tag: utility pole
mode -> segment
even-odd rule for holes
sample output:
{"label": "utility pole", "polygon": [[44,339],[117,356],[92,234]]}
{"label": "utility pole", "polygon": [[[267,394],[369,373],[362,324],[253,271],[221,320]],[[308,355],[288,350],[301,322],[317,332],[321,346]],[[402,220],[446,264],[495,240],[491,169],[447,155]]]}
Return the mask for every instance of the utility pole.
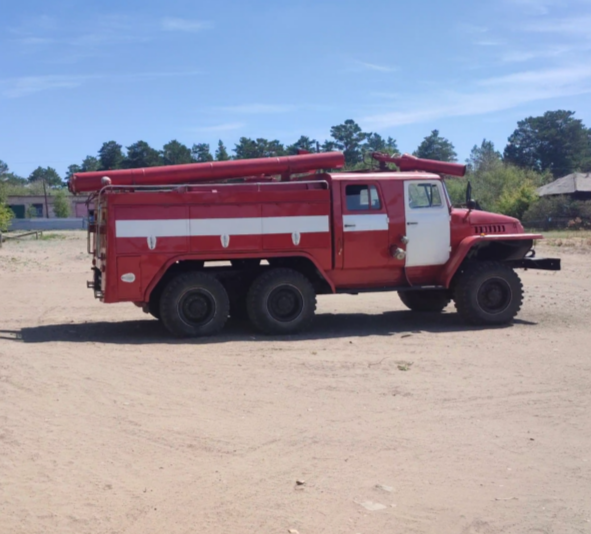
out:
{"label": "utility pole", "polygon": [[49,218],[48,199],[47,197],[46,182],[45,178],[43,178],[43,186],[44,192],[45,208],[46,218]]}

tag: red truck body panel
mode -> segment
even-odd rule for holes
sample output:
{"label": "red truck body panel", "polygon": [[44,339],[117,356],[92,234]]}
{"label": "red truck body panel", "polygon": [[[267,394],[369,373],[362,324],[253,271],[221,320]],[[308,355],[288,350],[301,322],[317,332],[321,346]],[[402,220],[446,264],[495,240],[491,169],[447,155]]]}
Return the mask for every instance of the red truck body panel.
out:
{"label": "red truck body panel", "polygon": [[102,265],[105,273],[104,302],[147,301],[151,289],[169,265],[182,260],[220,261],[244,258],[298,255],[308,257],[324,272],[332,269],[332,245],[330,192],[326,182],[308,183],[289,182],[245,185],[240,184],[223,187],[213,186],[195,186],[179,192],[138,192],[131,194],[107,194],[107,241],[106,262]]}

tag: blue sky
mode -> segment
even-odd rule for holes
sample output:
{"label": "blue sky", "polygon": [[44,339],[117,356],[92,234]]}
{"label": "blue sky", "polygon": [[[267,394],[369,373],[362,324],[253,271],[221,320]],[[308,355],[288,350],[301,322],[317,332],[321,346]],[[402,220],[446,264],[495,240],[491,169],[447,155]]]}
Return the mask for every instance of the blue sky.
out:
{"label": "blue sky", "polygon": [[485,136],[502,149],[519,119],[556,109],[569,109],[591,127],[591,0],[415,0],[411,3],[392,0],[290,0],[205,0],[131,1],[21,0],[3,3],[0,32],[0,156],[14,172],[26,176],[39,165],[55,167],[62,176],[69,165],[97,152],[103,141],[114,140],[125,146],[142,139],[157,149],[173,138],[188,144],[208,142],[214,145],[220,137],[231,149],[240,136],[274,138],[290,144],[303,134],[321,140],[328,138],[330,127],[352,117],[365,129],[396,138],[400,149],[410,153],[433,128],[453,142],[462,160]]}

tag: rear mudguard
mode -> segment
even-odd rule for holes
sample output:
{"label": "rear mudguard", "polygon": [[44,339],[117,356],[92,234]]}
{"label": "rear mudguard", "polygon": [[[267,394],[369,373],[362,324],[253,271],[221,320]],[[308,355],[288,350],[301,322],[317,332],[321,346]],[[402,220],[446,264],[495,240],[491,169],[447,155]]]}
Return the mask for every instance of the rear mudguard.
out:
{"label": "rear mudguard", "polygon": [[[183,261],[225,261],[235,259],[245,259],[243,255],[228,255],[220,260],[219,256],[215,255],[208,256],[206,255],[182,255],[171,258],[163,265],[152,279],[144,292],[144,302],[148,302],[152,292],[166,273],[175,263]],[[336,288],[333,282],[326,272],[318,262],[312,255],[306,254],[264,253],[259,255],[255,254],[247,256],[251,259],[256,258],[264,259],[277,258],[295,258],[299,257],[310,261],[316,268],[324,280],[329,286],[332,293],[336,293]]]}

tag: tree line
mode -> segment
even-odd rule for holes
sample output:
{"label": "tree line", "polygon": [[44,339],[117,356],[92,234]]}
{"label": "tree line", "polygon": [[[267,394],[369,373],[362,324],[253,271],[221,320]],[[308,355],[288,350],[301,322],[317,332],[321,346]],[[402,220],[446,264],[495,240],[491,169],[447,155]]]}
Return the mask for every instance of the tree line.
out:
{"label": "tree line", "polygon": [[[493,143],[485,139],[478,145],[474,146],[468,159],[469,176],[480,196],[479,200],[484,208],[521,217],[536,200],[535,188],[556,178],[578,171],[591,172],[591,130],[571,111],[559,110],[547,112],[540,116],[526,118],[518,122],[502,153],[496,149]],[[297,154],[299,150],[314,152],[343,151],[347,170],[356,170],[370,167],[376,163],[370,158],[371,152],[399,153],[397,141],[391,137],[385,138],[374,132],[366,132],[352,119],[330,128],[330,139],[321,142],[304,135],[292,144],[285,144],[275,139],[241,137],[231,153],[221,139],[213,151],[208,143],[196,143],[190,147],[176,140],[170,141],[159,150],[142,140],[125,147],[113,140],[103,143],[95,156],[88,155],[79,163],[70,165],[65,172],[65,180],[75,173],[93,171],[123,169],[252,158],[273,157]],[[63,188],[64,182],[55,168],[38,166],[26,179],[11,173],[7,165],[0,160],[0,184],[4,190],[4,196],[14,188],[34,190],[43,182],[55,189]],[[441,135],[438,130],[433,130],[412,153],[418,157],[449,162],[458,161],[453,143]],[[448,185],[453,201],[461,203],[465,181],[449,179]]]}

